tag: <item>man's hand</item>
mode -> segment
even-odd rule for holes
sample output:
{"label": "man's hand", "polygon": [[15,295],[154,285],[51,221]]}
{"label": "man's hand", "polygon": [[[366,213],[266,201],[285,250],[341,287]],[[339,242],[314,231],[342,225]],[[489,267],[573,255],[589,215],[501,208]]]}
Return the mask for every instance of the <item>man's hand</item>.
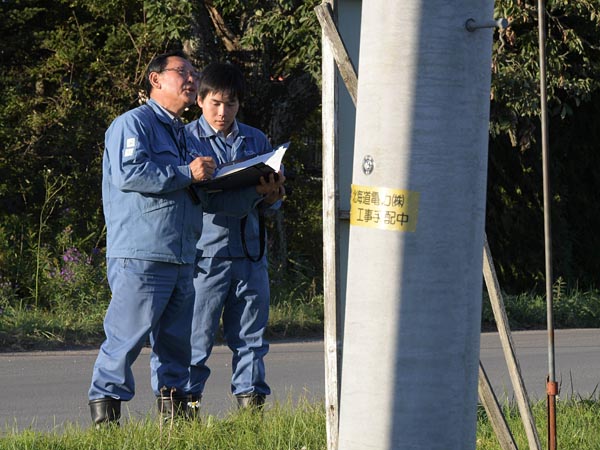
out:
{"label": "man's hand", "polygon": [[194,183],[211,179],[214,173],[217,166],[213,158],[208,156],[199,156],[192,161],[189,165],[191,171],[192,181]]}
{"label": "man's hand", "polygon": [[283,199],[285,196],[285,187],[282,185],[285,181],[285,177],[281,171],[279,171],[277,181],[275,181],[274,173],[269,174],[268,181],[263,177],[260,178],[260,184],[256,186],[256,191],[264,196],[263,201],[269,205],[274,203],[279,200]]}

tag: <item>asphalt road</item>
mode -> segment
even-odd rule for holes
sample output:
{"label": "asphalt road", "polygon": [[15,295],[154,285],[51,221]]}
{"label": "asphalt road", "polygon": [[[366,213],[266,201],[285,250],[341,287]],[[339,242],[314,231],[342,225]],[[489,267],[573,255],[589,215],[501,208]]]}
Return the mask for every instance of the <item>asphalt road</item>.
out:
{"label": "asphalt road", "polygon": [[[86,428],[90,423],[87,396],[91,373],[97,350],[84,351],[8,353],[0,353],[0,378],[2,385],[0,408],[0,430],[32,428],[38,430],[62,429],[72,423]],[[273,343],[266,360],[268,379],[274,394],[267,399],[269,403],[297,402],[302,396],[312,401],[322,400],[324,396],[323,341],[302,342]],[[561,396],[579,395],[584,398],[598,395],[597,388],[600,383],[600,329],[557,330],[555,338],[556,377],[561,386]],[[547,353],[547,335],[545,331],[513,332],[513,338],[527,392],[533,401],[545,398],[545,380],[548,372]],[[226,347],[216,346],[210,361],[213,372],[207,384],[202,403],[204,413],[222,416],[236,408],[229,389],[230,368],[230,353]],[[481,359],[496,394],[501,401],[512,398],[512,389],[499,339],[497,333],[483,333],[481,341]],[[137,393],[133,400],[123,405],[124,420],[155,415],[154,398],[150,388],[148,358],[149,351],[145,349],[134,365]]]}

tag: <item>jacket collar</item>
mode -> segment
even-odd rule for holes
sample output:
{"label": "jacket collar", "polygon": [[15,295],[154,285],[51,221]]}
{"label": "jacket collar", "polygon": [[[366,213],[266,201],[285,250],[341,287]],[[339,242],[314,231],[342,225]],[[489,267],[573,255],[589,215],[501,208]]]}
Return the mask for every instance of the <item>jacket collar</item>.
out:
{"label": "jacket collar", "polygon": [[[199,129],[199,136],[208,137],[217,136],[218,132],[214,130],[206,120],[203,115],[198,119]],[[240,132],[239,127],[237,120],[234,120],[232,128],[233,138],[236,139],[239,135]]]}
{"label": "jacket collar", "polygon": [[147,101],[147,105],[155,112],[156,116],[160,121],[166,125],[173,126],[176,130],[184,126],[183,122],[172,114],[152,98]]}

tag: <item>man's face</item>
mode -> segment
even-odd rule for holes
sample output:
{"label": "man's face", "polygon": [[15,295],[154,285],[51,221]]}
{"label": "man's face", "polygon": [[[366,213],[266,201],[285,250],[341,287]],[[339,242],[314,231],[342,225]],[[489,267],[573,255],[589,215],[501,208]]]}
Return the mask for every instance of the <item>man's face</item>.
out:
{"label": "man's face", "polygon": [[160,87],[156,93],[162,97],[163,106],[172,111],[183,111],[183,109],[191,105],[195,102],[197,93],[197,83],[198,73],[189,61],[183,58],[176,56],[172,56],[167,59],[167,63],[165,67],[159,74],[159,81]]}
{"label": "man's face", "polygon": [[228,93],[216,92],[211,92],[202,99],[199,98],[198,104],[202,109],[203,115],[209,124],[215,129],[222,132],[226,135],[230,132],[234,121],[240,106],[237,97],[231,97]]}

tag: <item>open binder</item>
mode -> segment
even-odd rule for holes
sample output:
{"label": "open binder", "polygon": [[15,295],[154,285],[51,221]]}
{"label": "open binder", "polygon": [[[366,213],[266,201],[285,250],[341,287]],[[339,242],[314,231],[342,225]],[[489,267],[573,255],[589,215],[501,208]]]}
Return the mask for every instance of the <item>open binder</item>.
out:
{"label": "open binder", "polygon": [[280,145],[271,152],[259,155],[246,159],[233,161],[222,165],[218,167],[212,179],[204,181],[194,184],[194,186],[207,191],[216,191],[248,187],[258,185],[261,175],[266,181],[270,173],[274,173],[277,178],[277,173],[280,169],[283,157],[291,142],[287,142]]}

